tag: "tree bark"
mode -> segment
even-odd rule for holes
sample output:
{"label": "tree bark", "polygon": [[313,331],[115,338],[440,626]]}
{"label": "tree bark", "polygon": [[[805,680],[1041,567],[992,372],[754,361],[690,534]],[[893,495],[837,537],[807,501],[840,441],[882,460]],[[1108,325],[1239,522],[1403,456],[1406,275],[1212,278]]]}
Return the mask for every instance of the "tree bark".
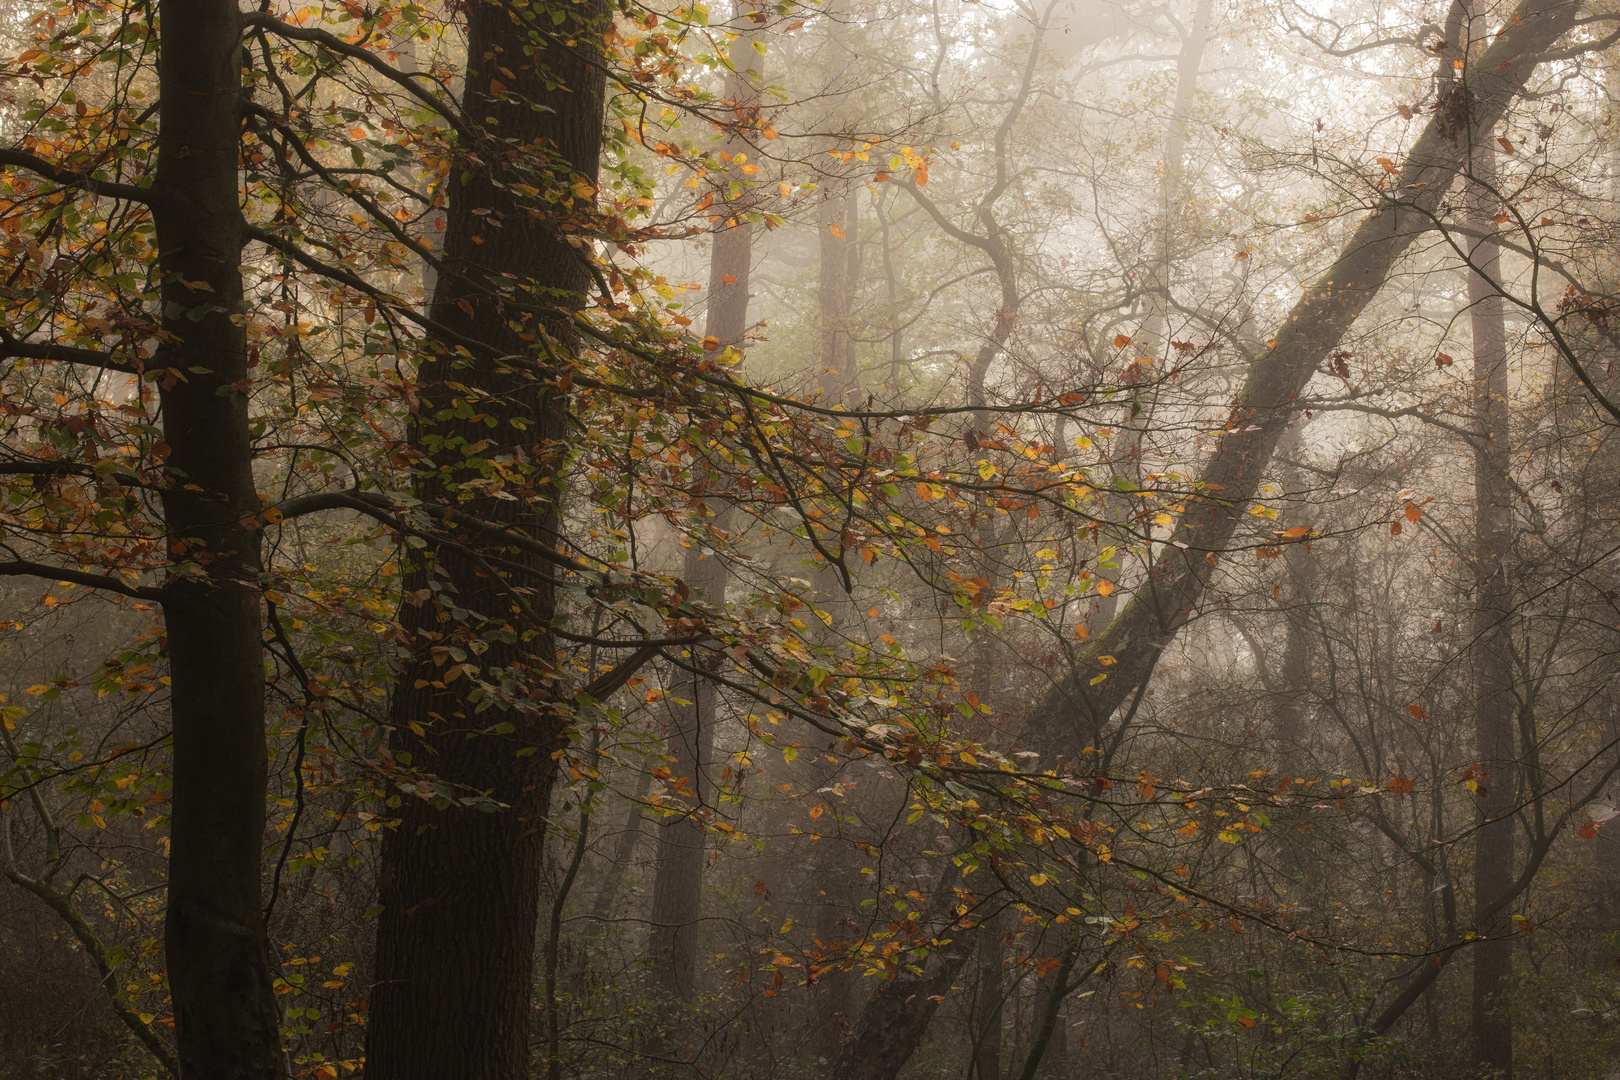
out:
{"label": "tree bark", "polygon": [[[660,824],[652,904],[650,953],[655,984],[670,996],[689,1003],[695,998],[703,872],[706,856],[704,811],[711,808],[709,773],[713,750],[719,693],[713,681],[694,675],[689,682],[692,703],[675,709],[669,743],[675,775],[687,777],[693,800],[690,811]],[[740,348],[746,336],[754,225],[749,219],[752,200],[746,191],[741,197],[720,202],[713,235],[705,333],[723,348]],[[758,35],[746,31],[733,43],[729,54],[734,67],[726,82],[725,99],[734,105],[733,121],[741,128],[757,120],[763,85],[763,57],[752,47]],[[686,549],[684,579],[699,597],[716,606],[724,604],[729,572],[721,554],[708,555],[695,543]],[[721,534],[729,530],[731,507],[719,502],[708,527]],[[750,148],[746,139],[735,131],[724,146],[733,161]],[[752,21],[753,4],[739,2],[737,15]]]}
{"label": "tree bark", "polygon": [[[1517,747],[1510,620],[1513,604],[1510,579],[1513,491],[1508,476],[1511,466],[1504,302],[1495,285],[1500,280],[1499,245],[1479,237],[1470,242],[1468,288],[1474,357],[1472,379],[1478,441],[1475,456],[1475,603],[1473,617],[1477,781],[1474,882],[1476,910],[1475,930],[1489,938],[1473,947],[1471,1026],[1475,1061],[1506,1080],[1512,1077],[1512,1018],[1502,999],[1511,986],[1513,944],[1511,920],[1505,908],[1486,916],[1485,906],[1508,889],[1514,878],[1515,806],[1517,802]],[[1491,128],[1481,126],[1473,134],[1469,225],[1485,235],[1493,230],[1495,155],[1489,144]]]}
{"label": "tree bark", "polygon": [[[392,696],[390,749],[401,764],[433,774],[434,795],[486,795],[499,809],[401,792],[398,823],[382,846],[374,992],[367,1032],[367,1076],[373,1080],[517,1080],[528,1075],[529,1011],[547,810],[568,720],[547,702],[557,654],[549,628],[557,602],[537,556],[487,533],[455,537],[458,543],[521,569],[495,576],[467,555],[431,546],[414,554],[398,619],[409,648]],[[602,133],[604,78],[597,53],[607,5],[596,0],[568,9],[563,23],[552,25],[552,8],[527,10],[483,0],[467,5],[466,113],[486,122],[477,146],[461,145],[463,181],[451,185],[443,254],[450,272],[440,275],[432,306],[434,320],[489,347],[493,353],[469,358],[447,348],[421,362],[414,448],[422,454],[415,495],[430,507],[497,453],[530,467],[500,498],[484,493],[457,508],[547,544],[556,541],[562,492],[554,478],[567,444],[568,402],[554,382],[504,367],[493,355],[535,356],[540,333],[565,351],[573,345],[572,318],[589,282],[588,251],[570,244],[569,203],[544,218],[513,191],[513,180],[549,191],[596,184]],[[519,696],[495,707],[474,697],[475,675],[448,678],[444,646],[487,645],[481,655],[467,654],[482,678],[523,683]],[[501,275],[527,284],[527,298],[555,309],[540,321],[504,307],[492,282]],[[494,442],[470,460],[462,451],[485,438]],[[588,212],[591,198],[576,191],[573,213]],[[513,594],[522,589],[527,613]]]}
{"label": "tree bark", "polygon": [[[1452,118],[1442,113],[1429,121],[1380,205],[1364,220],[1334,265],[1303,294],[1277,332],[1274,345],[1252,361],[1222,438],[1199,478],[1199,485],[1150,573],[1106,631],[1094,637],[1077,664],[1051,687],[1026,725],[1026,743],[1043,753],[1070,755],[1097,741],[1111,716],[1150,672],[1154,661],[1199,604],[1221,551],[1227,547],[1270,464],[1276,444],[1296,412],[1296,402],[1320,363],[1376,295],[1398,259],[1435,218],[1462,165]],[[1545,6],[1524,0],[1471,72],[1469,113],[1481,131],[1493,127],[1523,88],[1541,55],[1573,25],[1578,5],[1572,0]],[[1106,669],[1097,658],[1112,655],[1118,663]],[[1089,680],[1101,673],[1108,677],[1094,687]]]}
{"label": "tree bark", "polygon": [[173,797],[165,942],[181,1075],[186,1080],[267,1080],[284,1075],[279,1018],[263,916],[261,859],[267,789],[261,613],[261,559],[247,398],[238,388],[249,375],[240,265],[244,237],[239,195],[238,159],[242,100],[242,19],[234,0],[164,0],[159,9],[161,113],[155,188],[163,196],[154,209],[162,281],[163,341],[152,365],[179,373],[161,399],[170,486],[161,494],[171,553],[182,571],[165,586],[173,737]]}

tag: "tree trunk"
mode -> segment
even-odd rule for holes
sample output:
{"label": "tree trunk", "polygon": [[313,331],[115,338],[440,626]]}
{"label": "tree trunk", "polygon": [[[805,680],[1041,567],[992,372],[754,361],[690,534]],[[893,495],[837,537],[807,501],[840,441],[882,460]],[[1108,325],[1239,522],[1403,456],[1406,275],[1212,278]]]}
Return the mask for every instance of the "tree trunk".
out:
{"label": "tree trunk", "polygon": [[1164,150],[1160,216],[1153,242],[1152,281],[1148,296],[1148,316],[1141,336],[1146,347],[1166,353],[1172,300],[1172,280],[1175,251],[1174,233],[1181,207],[1188,112],[1197,84],[1212,11],[1212,0],[1198,0],[1178,57],[1170,130],[1164,141]]}
{"label": "tree trunk", "polygon": [[161,494],[174,562],[196,572],[176,574],[165,587],[173,738],[173,798],[165,939],[181,1072],[185,1080],[267,1080],[285,1075],[261,892],[261,859],[267,780],[260,594],[261,557],[247,400],[233,385],[248,378],[240,267],[243,236],[238,169],[242,75],[241,16],[234,0],[164,0],[160,8],[160,81],[162,100],[154,215],[161,266],[165,337],[152,366],[183,373],[161,397],[171,485]]}
{"label": "tree trunk", "polygon": [[859,250],[857,244],[858,212],[858,189],[847,180],[829,179],[824,186],[825,195],[819,206],[820,279],[818,289],[818,359],[821,370],[818,374],[828,404],[852,404],[860,393],[859,375],[849,323],[859,272]]}
{"label": "tree trunk", "polygon": [[[666,993],[686,1003],[695,999],[703,872],[706,855],[704,811],[711,808],[709,773],[720,696],[714,683],[700,676],[683,677],[681,681],[691,688],[691,704],[676,708],[669,743],[675,775],[687,777],[693,800],[689,812],[660,824],[651,917],[653,925],[650,949],[655,984]],[[724,348],[740,348],[746,336],[754,224],[748,219],[752,200],[746,195],[719,203],[712,243],[706,333]],[[758,35],[746,31],[733,43],[729,56],[740,69],[729,74],[724,98],[735,106],[733,121],[742,128],[757,121],[763,83],[763,59],[753,46]],[[715,606],[724,605],[729,570],[719,553],[706,556],[695,542],[685,552],[684,580],[700,598]],[[731,507],[719,502],[708,527],[721,534],[730,529]],[[748,141],[734,133],[724,146],[735,167],[737,155],[748,153]],[[746,19],[754,6],[739,2],[737,14]],[[690,653],[695,662],[700,654],[695,647]]]}
{"label": "tree trunk", "polygon": [[1004,961],[1002,945],[993,923],[978,932],[978,983],[969,1035],[978,1040],[974,1055],[974,1066],[979,1080],[1001,1080],[1002,1031],[1004,1020],[1003,998],[1005,994]]}
{"label": "tree trunk", "polygon": [[[1200,495],[1190,500],[1169,540],[1187,547],[1167,546],[1148,577],[1104,633],[1094,636],[1079,662],[1057,682],[1036,707],[1025,729],[1028,747],[1054,756],[1094,745],[1115,710],[1149,674],[1158,655],[1197,607],[1215,566],[1270,465],[1275,445],[1294,416],[1296,401],[1328,352],[1377,294],[1398,259],[1431,222],[1460,168],[1453,121],[1444,114],[1431,119],[1388,189],[1393,194],[1364,220],[1336,262],[1301,298],[1275,334],[1276,344],[1252,361],[1223,436],[1199,479]],[[1544,7],[1524,0],[1472,71],[1470,112],[1480,131],[1493,127],[1525,84],[1539,56],[1571,27],[1579,4],[1569,0]],[[1112,655],[1118,663],[1106,668],[1097,660]],[[1094,687],[1090,682],[1096,674],[1107,677]]]}
{"label": "tree trunk", "polygon": [[[1512,503],[1507,364],[1503,302],[1494,285],[1499,279],[1499,247],[1488,239],[1471,241],[1468,289],[1473,347],[1473,396],[1479,441],[1475,456],[1475,606],[1474,611],[1475,747],[1479,772],[1476,811],[1474,886],[1477,931],[1489,937],[1473,948],[1472,1029],[1475,1061],[1503,1078],[1512,1077],[1512,1018],[1503,999],[1511,984],[1514,927],[1505,909],[1485,919],[1483,908],[1508,890],[1514,879],[1515,824],[1512,814],[1517,798],[1517,748],[1513,678],[1513,647],[1509,622],[1513,604],[1508,572],[1512,529]],[[1489,145],[1490,127],[1477,128],[1472,149],[1474,190],[1470,192],[1469,225],[1483,234],[1493,231],[1495,153]]]}
{"label": "tree trunk", "polygon": [[[529,1010],[546,819],[567,719],[546,702],[557,655],[549,626],[556,600],[538,557],[487,533],[454,538],[517,569],[497,578],[465,554],[432,545],[414,554],[398,619],[410,651],[392,695],[390,748],[399,764],[431,774],[435,799],[401,792],[398,825],[384,837],[374,989],[366,1037],[369,1080],[517,1080],[528,1075]],[[444,251],[448,273],[440,275],[432,307],[435,320],[489,348],[471,359],[446,349],[421,363],[414,448],[423,454],[415,495],[430,507],[463,480],[481,478],[484,459],[499,454],[530,465],[529,473],[508,483],[507,499],[484,493],[457,508],[538,541],[555,540],[562,492],[552,478],[566,445],[568,402],[553,383],[501,365],[500,355],[534,356],[539,332],[570,349],[572,316],[589,282],[588,253],[567,243],[566,218],[542,218],[519,200],[514,183],[553,191],[596,182],[602,130],[604,80],[596,48],[607,7],[597,0],[574,7],[557,27],[548,8],[535,13],[486,0],[467,5],[467,115],[489,119],[480,146],[463,146],[465,179],[451,186]],[[498,274],[529,283],[528,299],[557,309],[540,322],[504,307],[490,283]],[[511,703],[493,708],[472,696],[479,680],[526,683]],[[465,661],[482,669],[452,677],[443,648],[475,642],[486,648]],[[469,460],[463,449],[486,438],[494,444]],[[485,795],[499,805],[466,806],[467,795]],[[523,589],[525,613],[513,590]]]}

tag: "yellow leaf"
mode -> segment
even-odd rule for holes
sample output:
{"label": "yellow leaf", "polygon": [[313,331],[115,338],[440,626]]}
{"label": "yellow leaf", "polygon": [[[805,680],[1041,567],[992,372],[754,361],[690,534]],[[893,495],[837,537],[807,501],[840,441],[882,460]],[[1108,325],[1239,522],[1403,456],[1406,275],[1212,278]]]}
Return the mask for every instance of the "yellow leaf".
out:
{"label": "yellow leaf", "polygon": [[1036,874],[1035,875],[1031,875],[1030,880],[1032,884],[1038,887],[1043,885],[1049,880],[1045,874]]}

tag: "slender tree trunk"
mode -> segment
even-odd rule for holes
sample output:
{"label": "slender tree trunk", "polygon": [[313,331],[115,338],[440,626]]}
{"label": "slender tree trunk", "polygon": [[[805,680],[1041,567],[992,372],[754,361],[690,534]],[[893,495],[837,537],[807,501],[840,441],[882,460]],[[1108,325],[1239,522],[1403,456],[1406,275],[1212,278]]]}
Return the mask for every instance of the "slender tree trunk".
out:
{"label": "slender tree trunk", "polygon": [[858,189],[847,180],[831,179],[824,186],[825,195],[818,208],[820,259],[818,294],[818,360],[821,370],[818,375],[827,400],[831,403],[852,403],[860,393],[859,375],[849,323],[860,268],[857,240],[858,218]]}
{"label": "slender tree trunk", "polygon": [[[680,1001],[691,1003],[697,992],[696,977],[707,832],[704,816],[713,809],[712,783],[709,778],[719,695],[713,681],[682,671],[678,694],[692,703],[674,708],[668,740],[673,776],[683,778],[689,793],[684,800],[685,812],[659,823],[651,912],[652,931],[649,949],[654,985]],[[698,561],[702,550],[695,544],[687,550],[684,578],[699,598],[714,604],[723,603],[728,574],[720,556],[713,555]],[[701,664],[704,654],[694,647],[690,660]],[[730,513],[723,509],[714,521],[717,528]]]}
{"label": "slender tree trunk", "polygon": [[[1513,492],[1507,476],[1511,467],[1507,367],[1503,301],[1494,284],[1500,280],[1498,245],[1478,238],[1471,243],[1468,288],[1473,346],[1473,396],[1479,441],[1475,456],[1475,607],[1474,611],[1475,747],[1480,774],[1476,803],[1474,894],[1478,910],[1507,891],[1513,882],[1515,823],[1511,814],[1517,798],[1517,747],[1510,621],[1513,604],[1509,577]],[[1472,1029],[1475,1061],[1507,1079],[1512,1077],[1512,1017],[1504,999],[1511,985],[1513,946],[1511,921],[1503,909],[1487,919],[1477,915],[1475,929],[1490,937],[1473,948]],[[1493,230],[1495,154],[1489,143],[1491,128],[1478,128],[1472,150],[1474,190],[1470,192],[1469,225],[1487,234]]]}
{"label": "slender tree trunk", "polygon": [[592,917],[599,921],[605,919],[611,910],[637,846],[642,837],[642,822],[645,815],[643,805],[650,788],[651,774],[643,770],[639,778],[637,790],[628,809],[625,823],[617,839],[611,862],[598,889],[592,908]]}
{"label": "slender tree trunk", "polygon": [[974,1060],[978,1080],[1001,1080],[1002,1031],[1004,1020],[1005,970],[1002,945],[993,925],[984,927],[978,935],[978,987],[969,1035],[978,1040]]}
{"label": "slender tree trunk", "polygon": [[161,112],[154,215],[161,263],[164,339],[152,366],[183,373],[161,397],[171,483],[161,496],[175,562],[196,571],[173,576],[164,602],[172,682],[173,798],[165,941],[182,1078],[189,1080],[268,1080],[285,1075],[260,884],[267,776],[261,624],[261,557],[246,396],[233,388],[248,377],[240,268],[243,234],[238,175],[242,74],[242,20],[235,0],[164,0],[159,9]]}
{"label": "slender tree trunk", "polygon": [[[691,704],[676,708],[669,740],[675,775],[687,777],[693,800],[689,812],[660,824],[651,917],[653,925],[650,948],[655,983],[667,994],[689,1003],[695,998],[703,872],[706,856],[704,812],[712,808],[709,777],[720,696],[714,683],[698,675],[682,681],[691,687]],[[724,348],[740,348],[746,336],[754,225],[748,218],[753,200],[745,195],[719,203],[712,243],[706,333]],[[729,54],[736,69],[728,77],[725,96],[734,106],[734,123],[743,128],[757,121],[763,83],[763,58],[752,46],[759,36],[747,31],[734,42]],[[714,605],[724,605],[729,574],[721,555],[707,555],[695,541],[685,552],[684,579],[701,598]],[[732,515],[731,506],[718,502],[708,528],[721,535],[728,531]],[[724,151],[733,158],[748,151],[749,143],[734,133]],[[737,16],[747,19],[755,10],[751,3],[739,3]],[[695,662],[701,655],[695,647],[690,654]]]}
{"label": "slender tree trunk", "polygon": [[[485,795],[501,804],[496,812],[401,792],[398,825],[384,837],[379,883],[376,978],[366,1039],[369,1080],[517,1080],[528,1075],[529,1011],[547,810],[567,720],[547,707],[545,682],[555,666],[555,643],[548,631],[556,600],[536,556],[484,534],[455,539],[523,568],[527,580],[493,577],[467,556],[430,546],[414,555],[399,616],[412,656],[400,672],[393,699],[391,749],[399,763],[433,774],[439,795]],[[452,185],[445,237],[445,262],[458,273],[440,276],[432,308],[435,319],[493,351],[470,359],[447,350],[421,364],[414,445],[423,455],[416,496],[430,506],[479,468],[461,452],[469,444],[493,439],[484,456],[500,453],[533,465],[508,500],[485,494],[457,508],[549,544],[556,538],[561,493],[553,477],[567,438],[567,402],[553,383],[502,366],[494,356],[535,355],[538,332],[570,348],[572,317],[589,281],[587,254],[568,244],[557,219],[540,219],[483,165],[468,158],[464,182]],[[529,10],[485,0],[467,5],[467,115],[491,119],[478,160],[523,172],[530,185],[551,190],[596,182],[602,130],[603,75],[595,63],[605,4],[594,0],[567,10],[564,22],[554,27],[550,7]],[[502,671],[531,683],[529,704],[478,710],[472,674],[449,678],[442,647],[472,641],[488,647],[467,659],[498,680]],[[533,283],[529,295],[558,309],[540,325],[504,308],[484,284],[498,274]],[[563,176],[538,172],[545,154],[556,154]],[[514,586],[525,589],[527,616],[512,597]]]}
{"label": "slender tree trunk", "polygon": [[[1284,550],[1286,602],[1285,614],[1286,636],[1276,695],[1276,768],[1283,777],[1297,777],[1305,767],[1305,719],[1311,686],[1310,677],[1316,639],[1311,610],[1318,587],[1319,565],[1309,543],[1288,543]],[[1301,453],[1303,420],[1299,421],[1284,435],[1282,447],[1286,453]],[[1290,467],[1283,472],[1283,490],[1293,496],[1305,485],[1299,469]],[[1310,526],[1311,522],[1302,519],[1296,506],[1284,516],[1284,527]]]}
{"label": "slender tree trunk", "polygon": [[1188,113],[1196,89],[1212,11],[1212,0],[1198,0],[1178,57],[1170,129],[1165,139],[1160,212],[1153,242],[1152,282],[1148,298],[1148,315],[1142,334],[1145,346],[1163,351],[1167,348],[1175,255],[1175,227],[1180,215],[1183,191]]}

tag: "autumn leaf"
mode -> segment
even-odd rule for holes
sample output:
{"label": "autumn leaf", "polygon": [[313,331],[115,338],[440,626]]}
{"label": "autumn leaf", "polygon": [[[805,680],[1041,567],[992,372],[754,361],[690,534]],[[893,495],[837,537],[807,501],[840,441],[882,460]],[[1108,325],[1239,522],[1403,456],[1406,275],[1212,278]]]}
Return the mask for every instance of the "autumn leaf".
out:
{"label": "autumn leaf", "polygon": [[1075,635],[1079,641],[1083,643],[1087,641],[1089,637],[1089,629],[1083,621],[1075,625],[1074,630]]}
{"label": "autumn leaf", "polygon": [[1404,515],[1409,522],[1415,523],[1419,521],[1422,515],[1422,511],[1419,507],[1408,501],[1405,506]]}
{"label": "autumn leaf", "polygon": [[1593,839],[1597,834],[1600,827],[1596,821],[1587,820],[1580,828],[1578,832],[1579,837],[1583,839]]}
{"label": "autumn leaf", "polygon": [[1103,579],[1099,579],[1096,586],[1098,594],[1106,597],[1110,595],[1114,592],[1116,587],[1113,582]]}
{"label": "autumn leaf", "polygon": [[1402,775],[1397,775],[1387,786],[1387,790],[1399,796],[1403,796],[1415,788],[1415,783]]}
{"label": "autumn leaf", "polygon": [[1507,154],[1512,155],[1515,153],[1514,146],[1508,138],[1504,137],[1498,137],[1496,141],[1501,145]]}
{"label": "autumn leaf", "polygon": [[1407,707],[1408,711],[1418,720],[1429,720],[1429,715],[1421,706],[1414,704],[1409,704]]}
{"label": "autumn leaf", "polygon": [[1453,357],[1442,352],[1437,354],[1435,361],[1437,368],[1442,368],[1450,366],[1454,363]]}
{"label": "autumn leaf", "polygon": [[1122,333],[1117,335],[1113,340],[1113,344],[1115,348],[1121,349],[1131,344],[1132,338]]}
{"label": "autumn leaf", "polygon": [[1376,158],[1376,163],[1380,165],[1387,174],[1399,174],[1399,168],[1395,165],[1391,159],[1384,157]]}

